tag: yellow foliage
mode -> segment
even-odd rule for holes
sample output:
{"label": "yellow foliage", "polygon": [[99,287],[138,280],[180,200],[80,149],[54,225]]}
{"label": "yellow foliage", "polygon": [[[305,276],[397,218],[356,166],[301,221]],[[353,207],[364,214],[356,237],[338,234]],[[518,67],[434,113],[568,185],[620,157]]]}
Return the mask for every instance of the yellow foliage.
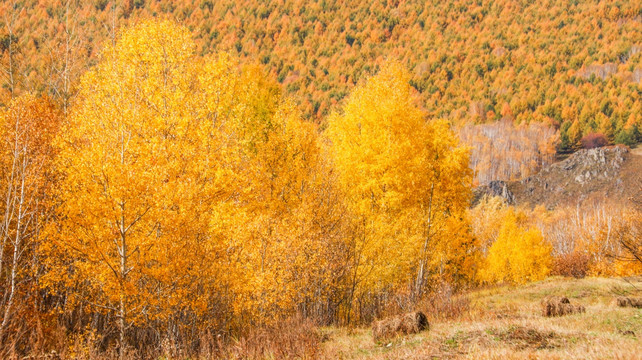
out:
{"label": "yellow foliage", "polygon": [[[590,254],[593,275],[640,273],[640,214],[609,207],[515,210],[498,198],[486,199],[469,211],[472,177],[468,148],[461,145],[448,120],[434,119],[421,107],[463,122],[468,115],[492,121],[499,111],[491,104],[504,103],[501,113],[523,123],[529,113],[549,125],[478,125],[468,134],[473,144],[499,136],[477,133],[485,129],[523,132],[533,146],[521,152],[512,147],[510,170],[524,174],[539,166],[540,155],[554,153],[552,117],[562,122],[563,149],[572,149],[584,133],[600,130],[614,140],[624,118],[632,135],[639,118],[611,101],[575,108],[544,97],[536,87],[527,98],[507,94],[514,102],[484,100],[482,79],[495,76],[503,61],[519,58],[520,47],[488,43],[480,47],[492,60],[432,53],[414,69],[414,79],[400,62],[387,62],[378,74],[360,82],[338,112],[331,115],[323,138],[316,123],[303,121],[305,114],[323,115],[365,71],[365,64],[353,56],[376,40],[395,39],[401,26],[368,31],[366,38],[343,34],[350,47],[331,65],[323,43],[306,56],[311,65],[260,55],[261,61],[277,72],[286,92],[307,94],[305,99],[283,99],[280,83],[266,74],[259,64],[243,64],[227,53],[197,56],[214,44],[232,44],[243,58],[254,48],[286,48],[272,42],[285,39],[290,25],[300,28],[299,19],[269,15],[271,10],[260,13],[281,30],[220,35],[217,28],[241,29],[229,19],[205,30],[212,35],[201,37],[170,21],[145,20],[124,31],[100,53],[97,64],[76,83],[80,66],[73,61],[74,54],[93,50],[75,41],[71,23],[59,28],[66,37],[65,51],[51,50],[51,65],[34,65],[34,75],[48,67],[53,76],[47,89],[61,102],[66,117],[61,132],[61,115],[49,100],[28,94],[15,97],[32,79],[18,56],[29,37],[8,35],[1,61],[5,65],[7,106],[0,109],[0,190],[3,197],[0,255],[0,340],[28,350],[11,334],[24,316],[55,309],[47,321],[28,321],[38,326],[36,339],[42,338],[40,325],[54,329],[54,318],[65,312],[73,314],[69,340],[88,343],[68,350],[72,357],[91,354],[91,342],[108,342],[113,328],[119,328],[121,357],[132,334],[197,343],[212,334],[233,334],[251,327],[270,325],[296,313],[330,322],[370,319],[394,301],[410,307],[441,281],[459,287],[476,281],[519,283],[544,279],[552,266],[552,251],[560,260]],[[593,71],[577,62],[568,74],[589,90],[601,81],[580,79]],[[215,8],[229,15],[228,6],[205,3],[190,15],[200,21]],[[458,98],[448,87],[470,78],[465,98],[439,105],[439,101]],[[333,68],[349,60],[357,71],[333,76]],[[495,163],[482,161],[473,166],[492,174]],[[444,64],[456,64],[466,57],[468,66],[447,70]],[[326,26],[315,26],[316,36],[334,32]],[[165,11],[159,2],[149,2],[153,12]],[[22,6],[0,7],[16,16]],[[616,76],[628,82],[632,67]],[[128,0],[123,16],[136,12]],[[311,41],[297,30],[298,42]],[[587,97],[576,90],[570,99]],[[560,71],[546,68],[549,77]],[[323,94],[308,93],[318,87]]]}
{"label": "yellow foliage", "polygon": [[70,301],[92,305],[90,310],[116,313],[121,329],[150,320],[169,321],[171,317],[186,313],[211,318],[202,325],[236,326],[242,318],[267,324],[294,312],[299,304],[318,303],[334,294],[337,267],[345,264],[342,237],[337,234],[341,216],[329,166],[322,161],[316,126],[303,120],[293,101],[282,99],[278,86],[255,66],[240,66],[225,53],[201,60],[193,54],[194,46],[186,29],[170,22],[149,21],[124,31],[114,46],[105,50],[102,61],[82,78],[78,101],[59,139],[59,168],[65,176],[56,193],[62,202],[58,209],[60,221],[47,228],[51,241],[43,248],[53,266],[43,283],[47,287],[72,288],[82,283],[85,291],[70,293]]}
{"label": "yellow foliage", "polygon": [[495,196],[494,197],[484,196],[475,207],[469,210],[472,228],[476,238],[480,241],[480,245],[483,253],[486,254],[491,245],[497,240],[502,221],[509,208],[501,197]]}
{"label": "yellow foliage", "polygon": [[339,239],[328,235],[333,225],[339,221],[339,215],[333,211],[335,204],[327,202],[332,192],[328,169],[321,161],[319,145],[315,126],[300,119],[300,113],[291,101],[281,101],[276,108],[253,112],[258,116],[241,118],[239,126],[242,136],[239,151],[242,155],[244,166],[242,183],[245,189],[243,206],[238,209],[245,214],[244,250],[240,260],[244,268],[246,281],[239,280],[239,301],[236,305],[237,311],[250,314],[259,321],[270,324],[281,316],[290,314],[296,309],[296,305],[313,298],[329,296],[329,283],[336,281],[332,277],[333,260],[342,255],[335,252]]}
{"label": "yellow foliage", "polygon": [[[416,97],[409,83],[410,77],[402,65],[392,62],[384,66],[379,73],[358,86],[350,96],[341,113],[330,116],[327,134],[331,144],[331,152],[341,188],[345,195],[348,206],[354,216],[353,261],[353,283],[357,296],[388,288],[407,288],[410,284],[416,294],[422,292],[430,273],[443,274],[440,260],[462,250],[466,254],[473,246],[472,242],[460,241],[447,233],[455,215],[466,207],[470,193],[471,173],[468,167],[468,150],[461,146],[446,122],[441,120],[426,121],[425,114],[416,104]],[[471,247],[461,249],[461,243]]]}
{"label": "yellow foliage", "polygon": [[480,274],[481,280],[493,283],[523,283],[541,280],[549,274],[552,262],[552,247],[542,236],[539,230],[533,227],[528,228],[522,224],[525,222],[525,214],[510,209],[502,221],[498,238],[489,249],[484,268]]}
{"label": "yellow foliage", "polygon": [[60,152],[58,167],[65,175],[56,193],[61,201],[58,223],[51,225],[47,232],[51,240],[43,249],[49,258],[69,266],[54,266],[43,283],[71,288],[82,283],[85,291],[70,294],[71,302],[78,296],[95,311],[116,311],[122,329],[130,324],[153,319],[167,320],[180,308],[200,315],[220,299],[212,298],[216,292],[224,293],[225,281],[211,282],[222,273],[232,273],[225,258],[230,255],[226,236],[231,205],[223,200],[231,196],[235,177],[230,164],[230,141],[222,134],[233,113],[233,102],[226,76],[235,72],[233,65],[224,56],[213,60],[203,67],[193,53],[194,47],[188,30],[170,22],[145,22],[124,32],[114,46],[105,49],[101,62],[81,79],[78,105],[74,107],[58,141]]}
{"label": "yellow foliage", "polygon": [[0,291],[0,330],[0,347],[23,335],[16,327],[32,321],[39,321],[40,312],[34,311],[37,300],[33,289],[37,286],[37,277],[41,268],[38,260],[41,237],[42,224],[49,219],[54,204],[51,200],[51,189],[55,184],[56,178],[52,170],[55,154],[52,142],[59,130],[62,117],[49,99],[26,93],[11,100],[6,108],[0,106],[0,203]]}

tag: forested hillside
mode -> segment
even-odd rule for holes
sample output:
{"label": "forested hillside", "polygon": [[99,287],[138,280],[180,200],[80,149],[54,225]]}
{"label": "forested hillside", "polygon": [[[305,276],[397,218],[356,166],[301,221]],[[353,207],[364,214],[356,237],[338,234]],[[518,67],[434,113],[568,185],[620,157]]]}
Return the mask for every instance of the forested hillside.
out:
{"label": "forested hillside", "polygon": [[[104,359],[211,358],[249,359],[322,357],[322,327],[362,327],[379,318],[413,311],[409,319],[422,319],[417,309],[430,310],[430,322],[467,314],[466,294],[479,288],[539,282],[551,275],[579,278],[629,276],[642,274],[642,181],[639,143],[642,123],[642,5],[636,2],[525,2],[209,1],[185,2],[139,0],[119,2],[97,1],[5,1],[0,4],[1,95],[0,111],[0,358]],[[610,343],[603,353],[614,353],[621,342]]]}
{"label": "forested hillside", "polygon": [[326,117],[364,75],[374,73],[385,59],[398,59],[411,70],[413,88],[420,92],[419,101],[431,117],[444,117],[456,122],[487,122],[510,116],[518,122],[543,122],[561,130],[559,150],[573,150],[585,134],[600,132],[611,142],[631,144],[639,140],[642,124],[640,88],[642,77],[642,5],[635,1],[608,2],[551,0],[543,2],[503,0],[497,1],[386,1],[336,0],[305,1],[195,0],[191,1],[145,0],[109,1],[24,0],[3,2],[0,9],[2,62],[4,68],[3,87],[4,92],[31,89],[46,91],[65,101],[74,95],[73,85],[86,66],[95,62],[104,44],[113,40],[120,27],[148,17],[171,18],[187,26],[192,31],[199,55],[221,50],[264,65],[299,103],[306,117],[324,123]]}

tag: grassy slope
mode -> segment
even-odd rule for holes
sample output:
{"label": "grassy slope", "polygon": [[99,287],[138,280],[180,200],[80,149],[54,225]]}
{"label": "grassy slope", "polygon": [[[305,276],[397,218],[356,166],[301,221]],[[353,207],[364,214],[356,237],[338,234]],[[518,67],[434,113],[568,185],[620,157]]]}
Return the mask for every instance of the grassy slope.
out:
{"label": "grassy slope", "polygon": [[[378,346],[373,343],[369,328],[352,330],[331,328],[323,329],[329,339],[323,345],[323,353],[327,358],[340,359],[428,359],[432,358],[509,359],[539,358],[548,359],[580,358],[585,359],[642,359],[642,310],[616,307],[613,301],[615,296],[623,294],[638,296],[642,293],[642,277],[632,279],[617,279],[589,278],[580,280],[557,278],[518,287],[503,287],[473,292],[468,295],[471,302],[470,311],[464,316],[452,321],[431,324],[431,330],[420,334],[400,338],[390,344]],[[586,305],[586,313],[556,318],[545,318],[540,315],[540,300],[547,295],[565,295],[574,303]]]}

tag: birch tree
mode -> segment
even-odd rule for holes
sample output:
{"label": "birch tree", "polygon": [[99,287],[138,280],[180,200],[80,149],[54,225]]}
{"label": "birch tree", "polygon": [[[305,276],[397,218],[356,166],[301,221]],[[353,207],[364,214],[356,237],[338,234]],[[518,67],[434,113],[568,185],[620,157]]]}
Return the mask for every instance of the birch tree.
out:
{"label": "birch tree", "polygon": [[22,296],[35,288],[35,278],[38,274],[38,264],[34,263],[43,220],[49,209],[50,204],[47,199],[53,180],[51,169],[54,155],[52,141],[58,131],[61,117],[49,100],[28,94],[24,94],[12,100],[7,108],[0,111],[0,172],[0,198],[2,202],[0,215],[0,344],[17,315],[28,306]]}
{"label": "birch tree", "polygon": [[425,113],[416,104],[416,97],[409,84],[409,75],[401,65],[390,62],[375,76],[360,84],[349,97],[341,112],[333,115],[329,121],[328,136],[331,142],[334,165],[337,169],[340,185],[357,220],[355,226],[358,230],[353,241],[354,256],[352,286],[354,292],[374,292],[390,287],[396,288],[409,286],[416,297],[425,290],[432,260],[433,251],[441,241],[448,241],[445,231],[446,220],[466,208],[472,174],[468,168],[468,150],[461,146],[445,121],[426,119]]}

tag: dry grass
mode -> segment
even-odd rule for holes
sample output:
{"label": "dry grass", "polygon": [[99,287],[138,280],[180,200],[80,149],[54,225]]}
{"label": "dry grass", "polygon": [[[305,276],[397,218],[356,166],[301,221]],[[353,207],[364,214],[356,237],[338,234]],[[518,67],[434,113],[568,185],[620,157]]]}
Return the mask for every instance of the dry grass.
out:
{"label": "dry grass", "polygon": [[[247,360],[280,359],[316,359],[322,357],[319,353],[320,345],[323,340],[323,335],[313,321],[296,316],[267,327],[258,327],[251,330],[245,335],[235,338],[226,338],[209,333],[201,334],[199,341],[199,349],[195,351],[189,351],[184,344],[172,343],[165,338],[157,348],[144,351],[139,347],[131,346],[126,349],[122,360],[136,360],[140,359],[161,360],[176,359],[180,360],[239,359]],[[69,359],[80,360],[111,360],[119,358],[117,351],[113,346],[107,349],[101,349],[99,339],[92,333],[80,333],[66,337],[64,346],[59,346],[60,351],[41,351],[29,356],[23,356],[16,353],[0,353],[0,359],[15,360],[65,360]]]}
{"label": "dry grass", "polygon": [[[639,350],[642,336],[642,309],[617,307],[613,300],[619,296],[629,296],[639,294],[642,290],[642,278],[621,279],[588,278],[576,279],[551,278],[545,281],[515,288],[501,287],[469,293],[470,309],[454,319],[431,323],[430,331],[403,337],[383,346],[373,344],[369,329],[353,330],[330,328],[321,330],[329,336],[329,340],[321,345],[321,357],[329,359],[429,359],[433,357],[447,359],[597,359],[637,359],[642,357]],[[551,318],[542,317],[540,301],[548,296],[567,296],[572,304],[583,305],[587,312]]]}
{"label": "dry grass", "polygon": [[619,297],[618,297],[616,300],[618,306],[623,307],[629,307],[642,308],[642,298]]}
{"label": "dry grass", "polygon": [[312,321],[307,320],[296,317],[279,323],[273,327],[254,330],[245,337],[239,339],[225,349],[218,357],[229,359],[314,359],[320,357],[319,350],[319,345],[323,338]]}
{"label": "dry grass", "polygon": [[[618,298],[639,298],[642,293],[642,277],[625,279],[588,278],[581,279],[557,278],[517,287],[498,287],[472,292],[463,297],[454,296],[448,291],[419,308],[429,315],[430,330],[393,338],[383,343],[374,344],[371,330],[367,328],[318,328],[312,322],[296,317],[280,323],[273,327],[253,330],[245,337],[221,341],[215,337],[204,337],[201,341],[201,352],[187,353],[166,343],[149,359],[429,359],[433,358],[452,359],[642,359],[640,348],[642,333],[642,309],[618,306]],[[69,350],[60,354],[60,359],[113,359],[117,357],[113,352],[98,352],[92,342],[84,338],[71,342]],[[544,317],[541,312],[541,300],[555,296],[566,296],[570,303],[584,306],[587,312],[570,314],[560,317]],[[58,358],[57,354],[47,353],[34,358]],[[126,359],[139,359],[141,354],[128,353]]]}
{"label": "dry grass", "polygon": [[377,343],[383,340],[388,340],[400,335],[405,335],[418,333],[429,328],[429,325],[426,316],[421,312],[414,312],[391,317],[381,320],[373,322],[372,329],[373,340]]}

